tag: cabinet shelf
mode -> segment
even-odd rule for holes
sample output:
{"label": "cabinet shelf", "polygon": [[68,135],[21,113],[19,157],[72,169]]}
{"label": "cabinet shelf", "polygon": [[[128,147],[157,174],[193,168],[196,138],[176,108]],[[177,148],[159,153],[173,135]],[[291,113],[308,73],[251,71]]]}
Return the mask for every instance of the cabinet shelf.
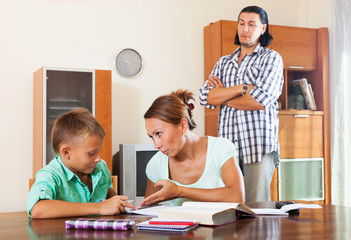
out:
{"label": "cabinet shelf", "polygon": [[[285,68],[284,71],[284,80],[285,78],[284,84],[281,95],[278,100],[281,104],[282,110],[287,109],[292,110],[294,109],[289,109],[288,105],[289,101],[289,92],[288,92],[290,84],[291,81],[299,79],[306,78],[307,82],[311,85],[312,90],[314,93],[312,94],[316,103],[317,110],[322,110],[324,109],[323,102],[323,94],[320,94],[321,88],[320,84],[318,80],[319,73],[317,70],[299,69],[293,69]],[[303,101],[305,101],[305,99],[303,96]]]}
{"label": "cabinet shelf", "polygon": [[78,106],[66,107],[54,107],[50,106],[49,109],[50,110],[58,110],[69,111],[80,107],[82,106]]}
{"label": "cabinet shelf", "polygon": [[82,100],[78,99],[49,99],[47,100],[51,102],[64,103],[73,103],[82,102]]}

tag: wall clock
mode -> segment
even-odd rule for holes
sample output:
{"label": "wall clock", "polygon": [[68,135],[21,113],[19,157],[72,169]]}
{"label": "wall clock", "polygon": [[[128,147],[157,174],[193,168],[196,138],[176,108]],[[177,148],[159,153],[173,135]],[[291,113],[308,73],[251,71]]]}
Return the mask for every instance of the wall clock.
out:
{"label": "wall clock", "polygon": [[127,78],[131,78],[135,77],[139,75],[142,69],[143,65],[143,61],[141,56],[136,50],[129,48],[128,48],[121,50],[117,55],[115,60],[115,64],[116,68],[120,75]]}

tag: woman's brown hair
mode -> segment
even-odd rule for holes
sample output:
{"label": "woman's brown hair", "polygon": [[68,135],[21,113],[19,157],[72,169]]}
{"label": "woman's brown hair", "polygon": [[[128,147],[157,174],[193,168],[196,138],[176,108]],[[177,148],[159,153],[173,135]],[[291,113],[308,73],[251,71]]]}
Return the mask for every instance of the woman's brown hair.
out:
{"label": "woman's brown hair", "polygon": [[187,119],[188,123],[189,129],[192,130],[196,127],[196,124],[192,118],[192,110],[194,109],[194,105],[188,101],[194,100],[194,96],[192,92],[185,90],[180,89],[170,94],[161,96],[156,99],[149,108],[144,115],[145,119],[151,118],[155,118],[172,124],[176,125],[180,124],[182,118]]}
{"label": "woman's brown hair", "polygon": [[105,136],[105,132],[103,128],[90,112],[84,108],[78,108],[63,114],[56,119],[52,131],[51,138],[52,146],[54,150],[55,154],[59,154],[61,144],[65,143],[73,147],[75,144],[79,144],[79,142],[83,141],[86,137],[91,136],[97,136],[103,140]]}

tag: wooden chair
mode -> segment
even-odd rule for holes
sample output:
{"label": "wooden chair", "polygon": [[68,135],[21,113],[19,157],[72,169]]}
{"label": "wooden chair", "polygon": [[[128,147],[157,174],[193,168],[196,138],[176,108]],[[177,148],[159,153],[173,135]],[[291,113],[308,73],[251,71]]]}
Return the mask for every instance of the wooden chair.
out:
{"label": "wooden chair", "polygon": [[112,187],[115,191],[118,196],[118,176],[112,176]]}
{"label": "wooden chair", "polygon": [[[112,187],[118,195],[118,176],[112,176]],[[29,192],[31,188],[35,181],[35,178],[31,178],[30,180],[29,178]]]}
{"label": "wooden chair", "polygon": [[31,188],[35,181],[35,178],[31,178],[30,180],[29,178],[29,192]]}

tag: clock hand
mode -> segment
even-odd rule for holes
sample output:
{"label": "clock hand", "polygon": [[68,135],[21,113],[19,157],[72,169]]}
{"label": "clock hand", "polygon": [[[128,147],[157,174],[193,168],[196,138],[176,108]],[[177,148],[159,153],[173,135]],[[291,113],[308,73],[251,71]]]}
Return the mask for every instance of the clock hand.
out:
{"label": "clock hand", "polygon": [[128,64],[129,72],[130,70],[130,75],[132,75],[132,72],[131,67],[129,61],[125,59],[124,61]]}

